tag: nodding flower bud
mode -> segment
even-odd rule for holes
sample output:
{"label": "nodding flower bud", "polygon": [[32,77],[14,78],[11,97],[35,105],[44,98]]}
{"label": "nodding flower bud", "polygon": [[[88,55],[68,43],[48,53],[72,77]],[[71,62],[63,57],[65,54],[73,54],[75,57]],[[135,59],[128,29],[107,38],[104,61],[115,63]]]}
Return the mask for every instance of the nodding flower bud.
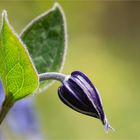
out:
{"label": "nodding flower bud", "polygon": [[58,90],[58,94],[62,102],[71,108],[79,112],[96,118],[100,119],[105,127],[106,131],[107,130],[110,128],[111,128],[104,112],[101,100],[99,93],[95,87],[85,74],[79,71],[75,71],[71,73],[71,75],[64,80],[62,81],[62,85]]}

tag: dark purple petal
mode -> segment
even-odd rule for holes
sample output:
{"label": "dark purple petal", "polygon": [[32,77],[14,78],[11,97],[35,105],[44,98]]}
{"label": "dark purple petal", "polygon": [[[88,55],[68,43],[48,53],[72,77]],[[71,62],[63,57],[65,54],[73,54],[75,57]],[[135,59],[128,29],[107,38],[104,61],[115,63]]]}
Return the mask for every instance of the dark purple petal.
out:
{"label": "dark purple petal", "polygon": [[105,124],[104,119],[105,119],[105,115],[103,110],[102,103],[100,96],[97,90],[90,80],[88,78],[86,75],[79,71],[76,71],[72,73],[72,76],[76,77],[74,78],[79,80],[76,81],[79,81],[81,84],[82,85],[86,87],[84,88],[88,90],[90,94],[89,95],[89,99],[90,97],[92,102],[93,100],[93,104],[97,110],[99,114],[101,121],[102,119],[103,124]]}
{"label": "dark purple petal", "polygon": [[71,108],[81,113],[88,115],[93,116],[97,118],[98,118],[96,110],[93,108],[89,108],[87,104],[85,104],[77,98],[76,97],[72,92],[70,93],[72,94],[68,94],[73,90],[68,91],[68,89],[63,86],[61,86],[58,90],[58,94],[60,98],[63,102],[65,104]]}
{"label": "dark purple petal", "polygon": [[[78,96],[80,101],[83,102],[84,106],[86,106],[86,110],[84,111],[87,113],[83,113],[97,118],[99,118],[99,115],[98,117],[97,112],[92,104],[92,103],[88,97],[88,93],[86,95],[85,92],[88,92],[86,86],[85,88],[84,86],[82,89],[83,83],[82,85],[76,81],[77,80],[73,77],[70,77],[68,81],[69,85],[71,88],[74,94]],[[65,84],[64,85],[65,87]],[[75,88],[72,88],[73,87]]]}

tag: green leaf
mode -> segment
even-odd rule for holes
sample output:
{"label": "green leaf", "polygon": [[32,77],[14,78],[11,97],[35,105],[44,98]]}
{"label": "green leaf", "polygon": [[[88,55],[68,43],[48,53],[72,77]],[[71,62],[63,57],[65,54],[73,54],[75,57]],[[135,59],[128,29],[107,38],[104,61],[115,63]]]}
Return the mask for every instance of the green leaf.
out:
{"label": "green leaf", "polygon": [[[26,45],[32,58],[37,70],[40,75],[40,73],[49,72],[57,72],[61,70],[62,70],[63,65],[66,51],[66,30],[65,19],[63,11],[59,5],[55,3],[55,4],[52,9],[51,9],[47,12],[41,15],[29,23],[22,32],[21,35],[21,37],[23,41]],[[53,82],[51,81],[42,81],[40,85],[41,90],[45,89]]]}
{"label": "green leaf", "polygon": [[38,76],[34,67],[27,51],[24,45],[20,39],[17,35],[13,30],[7,19],[7,14],[5,10],[2,15],[2,25],[0,37],[0,73],[6,96],[6,97],[10,97],[14,101],[18,100],[34,92],[38,87]]}

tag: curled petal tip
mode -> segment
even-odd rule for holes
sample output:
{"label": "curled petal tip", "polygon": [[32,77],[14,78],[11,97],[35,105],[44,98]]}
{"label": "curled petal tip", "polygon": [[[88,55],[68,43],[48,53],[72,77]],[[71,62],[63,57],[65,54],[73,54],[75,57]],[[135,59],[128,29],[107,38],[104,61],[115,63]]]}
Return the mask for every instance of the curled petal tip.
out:
{"label": "curled petal tip", "polygon": [[106,117],[105,119],[104,128],[106,133],[107,133],[111,130],[114,131],[116,130],[112,127],[110,125]]}
{"label": "curled petal tip", "polygon": [[104,126],[106,127],[104,128],[106,133],[108,133],[110,130],[115,131],[114,127],[113,129],[109,124],[108,126]]}

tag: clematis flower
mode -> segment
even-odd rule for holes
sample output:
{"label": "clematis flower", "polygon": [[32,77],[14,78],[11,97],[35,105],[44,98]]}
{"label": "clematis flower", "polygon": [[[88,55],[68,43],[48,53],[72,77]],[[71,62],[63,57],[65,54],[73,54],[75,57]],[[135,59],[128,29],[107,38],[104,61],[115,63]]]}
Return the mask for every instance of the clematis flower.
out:
{"label": "clematis flower", "polygon": [[73,71],[69,77],[62,81],[62,85],[58,90],[58,94],[62,102],[71,108],[79,112],[96,118],[100,119],[103,124],[104,125],[106,130],[107,130],[112,127],[110,126],[103,109],[101,98],[98,91],[97,90],[90,80],[88,78],[86,75],[79,71]]}
{"label": "clematis flower", "polygon": [[[28,98],[21,100],[16,103],[15,104],[10,111],[6,117],[6,119],[5,121],[10,129],[14,136],[20,138],[22,140],[26,139],[27,140],[43,140],[39,125],[34,106],[33,107],[33,102],[32,98]],[[1,106],[4,99],[4,94],[2,84],[0,80],[0,104]],[[1,137],[0,136],[0,140],[3,140],[3,138]],[[2,134],[0,134],[1,136],[2,136]],[[0,132],[1,133],[2,133],[2,131]]]}

